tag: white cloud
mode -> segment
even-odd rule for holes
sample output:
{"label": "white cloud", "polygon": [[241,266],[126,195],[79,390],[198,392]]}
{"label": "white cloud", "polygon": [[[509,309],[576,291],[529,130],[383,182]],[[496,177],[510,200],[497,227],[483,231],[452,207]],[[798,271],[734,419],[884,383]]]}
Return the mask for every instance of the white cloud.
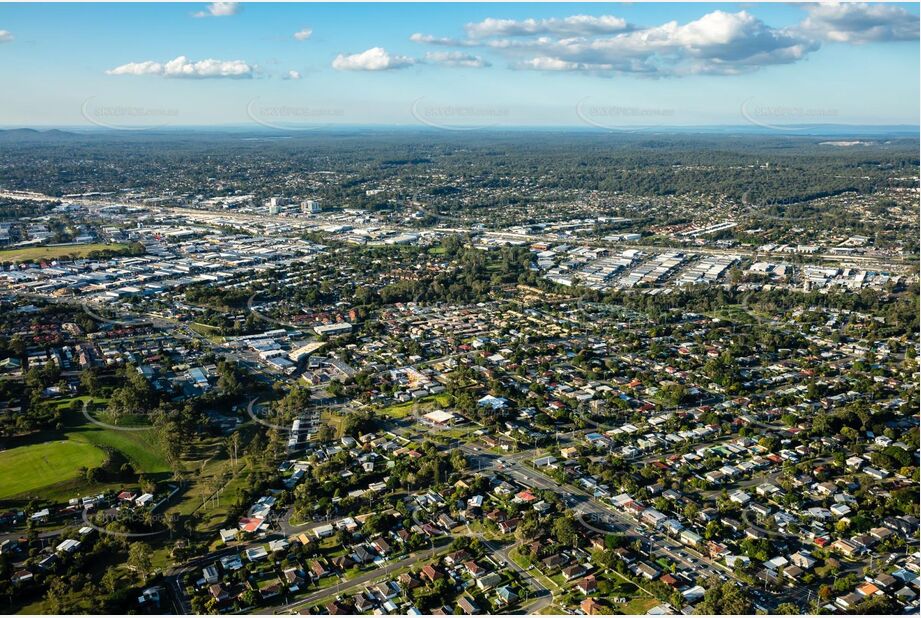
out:
{"label": "white cloud", "polygon": [[886,4],[844,3],[823,3],[804,6],[809,14],[800,25],[800,29],[807,34],[826,41],[857,44],[873,42],[909,41],[919,41],[919,18],[901,7]]}
{"label": "white cloud", "polygon": [[425,56],[426,61],[439,65],[454,68],[483,68],[491,66],[489,62],[479,56],[456,51],[448,51],[446,52],[428,52]]}
{"label": "white cloud", "polygon": [[4,30],[0,30],[0,43],[5,43],[12,42],[14,38],[11,32]]}
{"label": "white cloud", "polygon": [[212,2],[206,6],[205,10],[197,12],[193,14],[196,17],[212,17],[231,16],[237,14],[240,9],[240,2]]}
{"label": "white cloud", "polygon": [[304,28],[297,32],[292,36],[299,41],[303,41],[309,39],[313,33],[312,29],[308,28]]}
{"label": "white cloud", "polygon": [[465,40],[448,37],[438,37],[431,35],[419,33],[415,33],[410,36],[410,40],[417,43],[421,43],[433,45],[460,47],[467,47],[479,45],[480,43],[476,41]]}
{"label": "white cloud", "polygon": [[566,36],[583,36],[621,32],[630,28],[624,19],[608,15],[599,16],[579,15],[574,15],[563,18],[536,19],[517,20],[488,18],[480,22],[467,24],[464,29],[471,38],[483,38],[497,36],[528,36],[542,34],[550,34]]}
{"label": "white cloud", "polygon": [[[598,73],[635,73],[659,76],[699,74],[734,74],[754,70],[763,66],[796,62],[818,48],[820,43],[795,29],[773,28],[745,11],[733,13],[716,10],[684,25],[674,21],[651,27],[631,27],[617,18],[578,16],[556,19],[514,21],[490,19],[467,26],[468,34],[478,38],[479,45],[495,50],[510,58],[512,68],[548,71],[588,71]],[[620,28],[620,32],[608,35],[603,32]]]}
{"label": "white cloud", "polygon": [[614,66],[609,64],[590,64],[574,62],[546,56],[539,56],[531,59],[513,64],[512,68],[523,70],[554,71],[610,71],[614,69]]}
{"label": "white cloud", "polygon": [[799,25],[785,27],[772,27],[746,11],[730,12],[718,9],[683,24],[675,20],[649,27],[632,25],[617,17],[577,15],[558,18],[517,20],[490,18],[465,25],[466,39],[415,33],[410,38],[413,42],[446,47],[477,47],[494,50],[508,59],[512,68],[547,71],[586,71],[601,74],[632,73],[663,77],[701,74],[728,75],[746,73],[768,66],[797,63],[820,48],[823,41],[857,44],[891,41],[919,41],[919,17],[902,7],[889,4],[824,3],[804,5],[808,15]]}
{"label": "white cloud", "polygon": [[300,80],[302,76],[299,71],[293,70],[289,70],[283,77],[283,79],[288,80]]}
{"label": "white cloud", "polygon": [[390,54],[384,49],[380,47],[374,47],[363,52],[349,55],[340,54],[332,61],[332,67],[337,70],[358,71],[378,71],[405,68],[411,66],[417,62],[414,58]]}
{"label": "white cloud", "polygon": [[106,71],[110,75],[154,75],[169,78],[185,78],[194,79],[217,78],[252,78],[255,68],[242,60],[225,60],[208,59],[197,61],[190,61],[186,56],[180,56],[165,63],[154,61],[134,62],[125,64]]}

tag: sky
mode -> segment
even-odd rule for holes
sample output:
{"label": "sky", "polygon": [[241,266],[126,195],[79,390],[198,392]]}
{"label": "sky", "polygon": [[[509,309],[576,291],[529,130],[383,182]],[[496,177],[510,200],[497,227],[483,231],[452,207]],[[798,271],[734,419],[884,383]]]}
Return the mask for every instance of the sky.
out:
{"label": "sky", "polygon": [[231,125],[309,130],[336,125],[429,126],[460,130],[509,126],[563,126],[623,129],[669,126],[748,125],[778,129],[817,124],[919,124],[919,4],[599,3],[506,3],[308,4],[218,2],[194,3],[0,4],[0,126],[114,128]]}

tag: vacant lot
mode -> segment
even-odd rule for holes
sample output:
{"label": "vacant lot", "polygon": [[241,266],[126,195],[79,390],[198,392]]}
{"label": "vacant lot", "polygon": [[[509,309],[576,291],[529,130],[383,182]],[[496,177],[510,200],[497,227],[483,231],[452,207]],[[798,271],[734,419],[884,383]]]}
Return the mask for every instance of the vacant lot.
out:
{"label": "vacant lot", "polygon": [[391,405],[380,409],[378,414],[395,419],[402,419],[409,415],[417,408],[421,412],[425,412],[437,408],[445,408],[450,406],[452,402],[451,396],[445,392],[437,395],[424,397],[416,400]]}
{"label": "vacant lot", "polygon": [[656,599],[644,596],[630,599],[625,605],[615,604],[615,607],[621,612],[626,615],[644,615],[648,611],[661,603]]}
{"label": "vacant lot", "polygon": [[57,483],[74,479],[81,467],[89,468],[101,465],[106,459],[105,452],[86,441],[68,439],[16,447],[0,453],[0,499],[32,492]]}
{"label": "vacant lot", "polygon": [[124,244],[115,244],[94,243],[90,244],[68,245],[55,245],[36,247],[29,247],[4,250],[0,251],[0,262],[17,262],[46,259],[55,259],[65,256],[70,256],[75,258],[84,257],[92,252],[105,250],[116,251],[126,250],[128,246]]}

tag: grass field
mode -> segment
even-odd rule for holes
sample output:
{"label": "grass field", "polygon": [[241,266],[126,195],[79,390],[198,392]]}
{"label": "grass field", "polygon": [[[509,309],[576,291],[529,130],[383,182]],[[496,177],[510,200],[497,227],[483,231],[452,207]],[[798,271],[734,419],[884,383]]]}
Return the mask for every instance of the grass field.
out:
{"label": "grass field", "polygon": [[[12,498],[19,500],[33,496],[51,500],[61,500],[111,488],[116,485],[101,483],[91,483],[78,474],[78,469],[96,467],[104,464],[108,457],[107,451],[119,451],[138,472],[154,476],[167,474],[171,471],[149,431],[124,432],[103,428],[88,422],[80,411],[68,409],[64,416],[65,425],[62,431],[45,430],[10,442],[6,451],[0,452],[0,501]],[[56,402],[61,408],[69,408],[73,400]],[[104,400],[96,399],[93,403],[102,404]],[[77,397],[80,404],[87,397]]]}
{"label": "grass field", "polygon": [[323,411],[321,414],[321,420],[332,428],[336,437],[342,437],[342,427],[344,420],[344,416],[336,414],[330,411]]}
{"label": "grass field", "polygon": [[[72,439],[82,439],[98,447],[110,448],[118,451],[130,461],[137,471],[152,474],[168,472],[169,467],[156,445],[153,439],[152,431],[120,431],[104,428],[90,423],[83,417],[82,412],[76,412],[68,417],[68,426],[65,430]],[[122,419],[125,426],[139,426],[147,422],[142,419],[135,418],[131,419]],[[101,415],[93,413],[97,419]]]}
{"label": "grass field", "polygon": [[192,322],[189,326],[191,329],[213,342],[218,343],[223,341],[224,339],[220,334],[220,328],[209,325],[196,322]]}
{"label": "grass field", "polygon": [[401,419],[411,414],[417,406],[421,413],[432,409],[450,407],[452,400],[450,395],[446,393],[442,393],[437,395],[424,397],[417,400],[387,406],[378,410],[378,414],[395,419]]}
{"label": "grass field", "polygon": [[61,441],[54,441],[17,447],[0,453],[0,499],[32,492],[65,480],[74,479],[77,475],[77,470],[82,467],[90,468],[100,466],[106,459],[106,453],[88,442],[77,440],[66,439]]}
{"label": "grass field", "polygon": [[657,599],[648,597],[637,597],[630,600],[624,605],[616,604],[613,606],[618,610],[625,615],[644,615],[652,608],[660,604],[660,603]]}
{"label": "grass field", "polygon": [[753,310],[742,305],[727,305],[707,314],[711,317],[718,318],[732,322],[743,324],[752,324],[756,322],[756,315]]}
{"label": "grass field", "polygon": [[99,243],[71,245],[56,245],[10,249],[0,251],[0,262],[16,262],[45,259],[55,259],[63,256],[84,257],[92,252],[105,250],[118,251],[127,249],[128,245],[115,243],[111,244]]}
{"label": "grass field", "polygon": [[396,404],[381,408],[378,412],[381,416],[386,416],[393,419],[402,419],[409,415],[417,404],[416,402],[406,402],[404,403]]}
{"label": "grass field", "polygon": [[137,471],[147,473],[161,473],[169,471],[169,467],[160,453],[158,448],[152,443],[152,438],[147,431],[141,432],[125,432],[107,429],[93,425],[87,424],[67,433],[72,439],[82,439],[98,447],[108,447],[119,451],[130,461]]}

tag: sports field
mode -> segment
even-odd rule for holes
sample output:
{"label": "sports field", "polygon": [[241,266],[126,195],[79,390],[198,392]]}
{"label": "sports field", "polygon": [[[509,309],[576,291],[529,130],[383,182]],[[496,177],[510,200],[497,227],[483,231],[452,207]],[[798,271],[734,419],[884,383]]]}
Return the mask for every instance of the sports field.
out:
{"label": "sports field", "polygon": [[120,244],[90,243],[90,244],[57,245],[9,249],[0,251],[0,262],[15,262],[45,259],[55,259],[66,255],[77,258],[86,256],[91,252],[104,250],[119,251],[127,249],[128,245]]}
{"label": "sports field", "polygon": [[[152,430],[146,431],[120,431],[99,426],[88,422],[81,412],[73,412],[68,417],[67,435],[72,439],[80,440],[104,448],[119,451],[134,467],[136,471],[150,474],[170,471],[169,467],[163,457]],[[148,425],[149,420],[142,417],[121,419],[125,422],[117,422],[110,418],[103,412],[91,408],[100,408],[105,404],[105,400],[96,400],[91,407],[90,415],[105,423],[135,427]],[[76,398],[82,402],[87,398]]]}
{"label": "sports field", "polygon": [[74,479],[81,467],[91,468],[101,465],[106,459],[106,453],[87,441],[67,439],[18,447],[0,452],[0,499],[27,493],[64,481]]}
{"label": "sports field", "polygon": [[101,447],[109,447],[122,453],[133,465],[137,471],[147,473],[156,473],[167,472],[169,468],[161,454],[151,431],[135,432],[122,432],[91,425],[87,425],[74,432],[69,432],[71,438],[81,439],[91,444]]}
{"label": "sports field", "polygon": [[[12,498],[20,499],[33,496],[49,499],[64,499],[107,488],[107,483],[92,483],[81,477],[78,470],[82,467],[89,468],[102,466],[107,461],[109,452],[117,451],[125,460],[129,461],[137,472],[152,475],[167,473],[169,469],[151,431],[119,431],[98,426],[87,421],[82,412],[68,409],[74,400],[67,399],[57,403],[66,410],[64,431],[44,431],[26,438],[27,442],[0,452],[0,500]],[[88,398],[80,397],[74,399],[81,403]],[[96,400],[97,406],[105,400]]]}

